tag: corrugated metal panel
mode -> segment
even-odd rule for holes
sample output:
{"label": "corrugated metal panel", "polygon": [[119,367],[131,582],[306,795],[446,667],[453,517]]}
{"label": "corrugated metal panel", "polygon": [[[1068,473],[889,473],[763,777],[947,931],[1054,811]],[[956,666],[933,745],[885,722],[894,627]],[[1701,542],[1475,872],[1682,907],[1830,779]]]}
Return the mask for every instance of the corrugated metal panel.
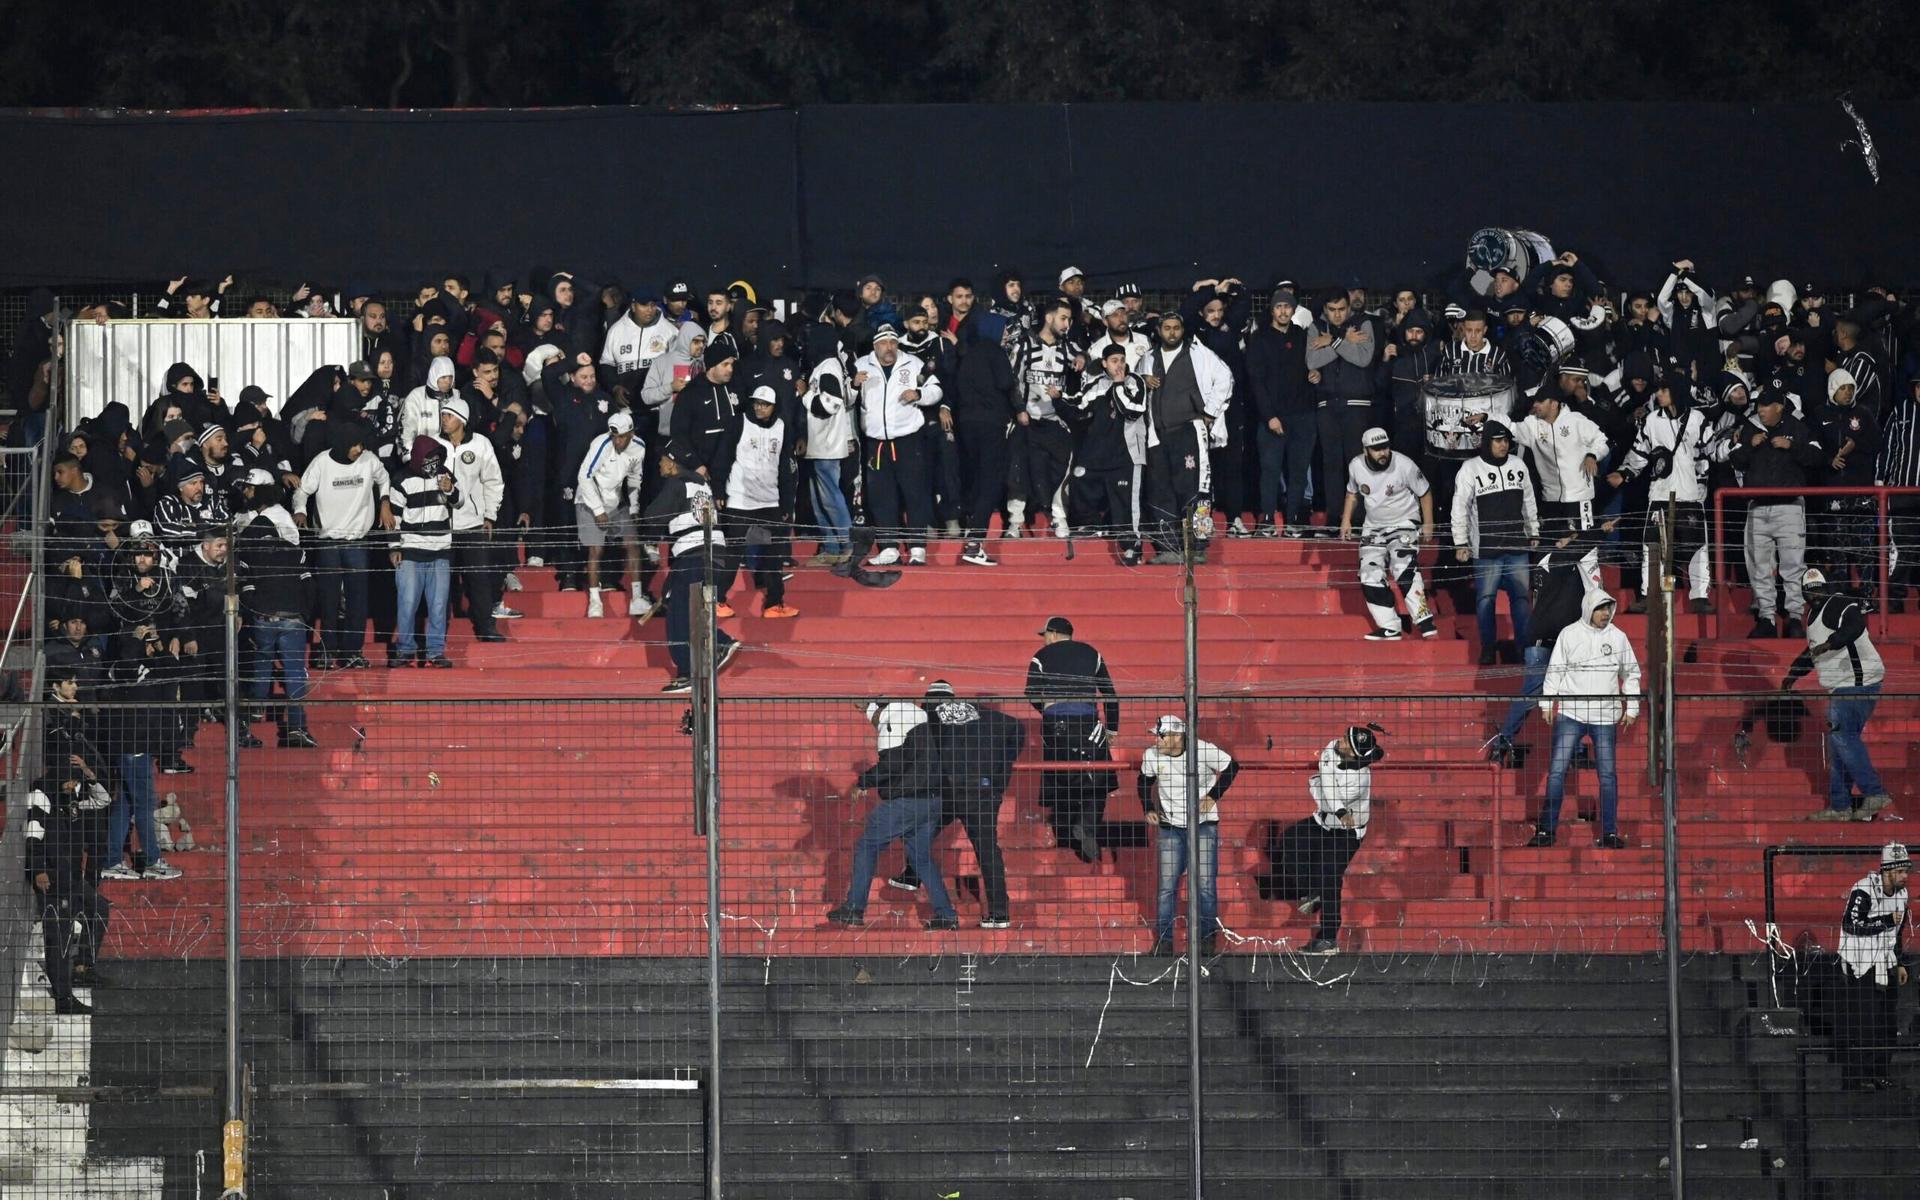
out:
{"label": "corrugated metal panel", "polygon": [[321,364],[347,365],[358,355],[357,323],[350,318],[279,318],[218,320],[166,319],[68,323],[65,392],[72,424],[97,414],[111,401],[124,403],[136,424],[163,388],[167,369],[176,362],[186,362],[208,380],[218,379],[229,405],[236,402],[242,388],[253,383],[266,391],[275,414],[287,396]]}

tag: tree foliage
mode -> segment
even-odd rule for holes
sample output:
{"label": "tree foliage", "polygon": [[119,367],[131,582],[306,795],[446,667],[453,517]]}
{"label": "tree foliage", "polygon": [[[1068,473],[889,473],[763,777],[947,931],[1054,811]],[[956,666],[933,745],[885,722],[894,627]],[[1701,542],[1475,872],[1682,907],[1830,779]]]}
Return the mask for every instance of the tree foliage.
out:
{"label": "tree foliage", "polygon": [[104,3],[62,7],[26,0],[0,0],[11,37],[0,48],[0,105],[134,108],[540,106],[622,103],[672,106],[782,103],[1071,102],[1144,100],[1343,101],[1809,100],[1849,94],[1862,99],[1913,99],[1920,83],[1920,27],[1909,0],[1863,0],[1831,7],[1765,0],[1734,6],[1702,0],[1636,6],[1580,0],[1381,0],[1365,6],[1322,0],[1217,0],[1202,6],[1130,0],[898,0],[884,6],[821,0],[734,0],[719,6],[672,0],[425,0],[399,5],[371,0],[209,0],[187,7]]}

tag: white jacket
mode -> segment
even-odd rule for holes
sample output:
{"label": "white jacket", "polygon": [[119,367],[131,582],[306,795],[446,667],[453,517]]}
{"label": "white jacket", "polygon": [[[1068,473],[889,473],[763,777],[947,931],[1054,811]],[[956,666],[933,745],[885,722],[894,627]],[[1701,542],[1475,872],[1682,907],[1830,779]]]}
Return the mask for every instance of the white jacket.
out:
{"label": "white jacket", "polygon": [[451,358],[435,357],[428,368],[427,383],[415,388],[402,399],[399,416],[401,457],[404,459],[415,438],[423,434],[436,437],[440,436],[439,410],[442,402],[459,394],[457,387],[443,395],[431,392],[428,385],[439,378],[456,375]]}
{"label": "white jacket", "polygon": [[1609,443],[1600,428],[1587,417],[1563,405],[1557,419],[1551,424],[1533,415],[1523,418],[1517,427],[1515,452],[1523,449],[1529,453],[1540,481],[1542,500],[1548,503],[1568,503],[1593,500],[1594,480],[1582,469],[1585,458],[1590,455],[1599,463],[1609,455]]}
{"label": "white jacket", "polygon": [[815,366],[809,377],[809,388],[802,400],[806,410],[806,457],[810,460],[840,460],[859,453],[850,404],[851,386],[840,359],[835,355],[827,355]]}
{"label": "white jacket", "polygon": [[1322,750],[1316,773],[1309,782],[1309,789],[1316,806],[1313,818],[1323,829],[1333,830],[1346,828],[1339,815],[1344,811],[1354,817],[1353,831],[1358,839],[1364,839],[1370,822],[1371,767],[1348,770],[1341,766],[1342,759],[1338,749],[1339,739],[1334,739]]}
{"label": "white jacket", "polygon": [[1876,982],[1886,985],[1898,964],[1896,951],[1908,908],[1909,891],[1889,895],[1877,869],[1856,883],[1850,893],[1843,916],[1838,954],[1850,974],[1857,979],[1871,974]]}
{"label": "white jacket", "polygon": [[1571,697],[1558,703],[1558,715],[1588,724],[1599,725],[1618,724],[1623,710],[1627,716],[1639,716],[1640,667],[1628,636],[1611,622],[1596,630],[1590,620],[1597,606],[1614,601],[1608,593],[1597,589],[1588,591],[1582,599],[1580,620],[1565,627],[1558,637],[1549,660],[1540,704],[1543,712],[1555,712],[1556,697]]}
{"label": "white jacket", "polygon": [[674,343],[677,327],[662,314],[644,329],[635,323],[630,310],[608,328],[605,342],[599,363],[612,368],[616,374],[645,370],[655,358],[666,352]]}
{"label": "white jacket", "polygon": [[1641,424],[1635,440],[1619,469],[1625,477],[1634,478],[1651,471],[1658,460],[1666,474],[1650,480],[1649,500],[1661,505],[1671,498],[1683,503],[1703,503],[1706,498],[1705,477],[1707,460],[1708,422],[1701,410],[1690,408],[1678,420],[1656,407],[1649,410]]}
{"label": "white jacket", "polygon": [[[866,437],[881,441],[897,439],[917,433],[927,424],[927,410],[938,405],[943,393],[937,378],[927,371],[922,359],[902,350],[891,368],[883,367],[872,353],[862,357],[855,363],[855,374],[865,373],[866,379],[856,388],[861,406],[861,428]],[[903,393],[917,389],[918,397],[914,400],[902,399]]]}
{"label": "white jacket", "polygon": [[447,466],[454,477],[459,499],[451,514],[451,527],[457,531],[479,528],[483,523],[496,520],[504,497],[504,478],[491,442],[469,431],[465,441],[456,446],[444,437],[438,439],[445,449]]}
{"label": "white jacket", "polygon": [[615,447],[613,433],[599,434],[590,445],[576,478],[575,503],[586,507],[595,517],[612,513],[619,506],[623,485],[628,499],[629,511],[637,518],[640,513],[645,454],[644,440],[636,432],[623,452]]}

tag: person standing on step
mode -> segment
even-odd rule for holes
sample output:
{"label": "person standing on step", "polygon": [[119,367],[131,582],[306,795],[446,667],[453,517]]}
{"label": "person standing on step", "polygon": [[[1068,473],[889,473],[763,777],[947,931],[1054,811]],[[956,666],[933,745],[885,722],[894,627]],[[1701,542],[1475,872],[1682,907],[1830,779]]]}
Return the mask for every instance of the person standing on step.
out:
{"label": "person standing on step", "polygon": [[388,668],[416,665],[418,649],[416,622],[423,603],[426,609],[425,651],[421,663],[438,668],[450,668],[455,664],[445,655],[452,544],[451,514],[460,499],[453,475],[445,468],[445,444],[424,433],[414,439],[409,452],[407,472],[394,488],[399,504],[397,539],[389,557],[396,577],[396,624],[387,659]]}
{"label": "person standing on step", "polygon": [[[783,559],[795,501],[796,461],[792,453],[793,437],[772,386],[757,387],[715,456],[715,475],[725,498],[724,511],[728,531],[744,549],[744,565],[764,595],[763,618],[786,619],[798,616],[798,609],[785,603]],[[732,574],[716,579],[717,599],[724,602],[732,582]]]}
{"label": "person standing on step", "polygon": [[1818,682],[1829,691],[1827,750],[1829,768],[1828,805],[1807,818],[1818,821],[1870,820],[1892,800],[1871,759],[1862,734],[1876,707],[1885,674],[1883,661],[1866,629],[1867,602],[1835,589],[1820,570],[1810,568],[1805,571],[1802,585],[1808,606],[1807,649],[1794,660],[1780,690],[1790,692],[1802,676],[1817,672]]}
{"label": "person standing on step", "polygon": [[1538,518],[1532,480],[1525,463],[1512,454],[1513,436],[1506,423],[1490,419],[1482,425],[1480,453],[1460,467],[1455,480],[1451,510],[1451,529],[1456,561],[1474,563],[1476,611],[1480,643],[1479,666],[1491,665],[1495,659],[1497,629],[1495,620],[1497,595],[1503,589],[1508,597],[1510,617],[1517,637],[1525,630],[1528,614],[1528,552],[1538,537]]}
{"label": "person standing on step", "polygon": [[[979,869],[985,907],[980,927],[991,930],[1010,927],[1010,910],[1003,857],[998,844],[999,813],[1015,761],[1025,745],[1025,731],[1018,721],[994,708],[958,700],[950,683],[938,679],[928,686],[917,724],[930,722],[941,765],[944,804],[939,826],[959,820],[972,846]],[[904,739],[898,716],[889,727],[889,713],[901,706],[891,705],[876,717],[883,749],[890,735]],[[887,880],[889,887],[917,892],[921,881],[911,861],[900,874]]]}
{"label": "person standing on step", "polygon": [[656,606],[645,584],[637,528],[644,482],[644,445],[635,431],[633,413],[622,409],[609,416],[607,430],[592,440],[580,467],[574,490],[577,534],[586,556],[587,618],[603,617],[601,568],[608,539],[617,538],[624,554],[624,569],[631,591],[628,616],[649,617]]}
{"label": "person standing on step", "polygon": [[[1055,615],[1039,632],[1044,644],[1029,662],[1025,696],[1041,715],[1043,761],[1112,764],[1111,738],[1120,721],[1120,706],[1108,668],[1097,648],[1075,640],[1072,621]],[[1111,767],[1043,772],[1039,802],[1047,810],[1057,846],[1074,849],[1083,862],[1095,863],[1101,855],[1101,830],[1106,799],[1118,786],[1118,777]]]}
{"label": "person standing on step", "polygon": [[1120,543],[1122,563],[1131,566],[1141,563],[1139,492],[1145,448],[1146,389],[1143,379],[1126,368],[1126,346],[1109,342],[1099,360],[1098,371],[1077,399],[1062,410],[1077,434],[1068,493],[1070,519],[1079,529],[1115,538]]}
{"label": "person standing on step", "polygon": [[1209,451],[1213,427],[1223,420],[1234,390],[1230,368],[1202,343],[1188,340],[1184,319],[1176,311],[1162,315],[1157,328],[1158,340],[1144,363],[1149,404],[1146,420],[1146,504],[1153,528],[1154,565],[1182,565],[1185,527],[1190,521],[1196,536],[1195,561],[1204,563],[1212,526],[1210,511],[1213,487]]}
{"label": "person standing on step", "polygon": [[107,846],[106,820],[110,797],[89,765],[48,762],[46,774],[36,781],[26,797],[24,843],[25,872],[40,920],[45,950],[44,965],[57,1015],[87,1015],[92,1009],[74,995],[75,986],[92,987],[97,980],[93,966],[108,925],[109,905],[99,892],[100,863]]}
{"label": "person standing on step", "polygon": [[1901,938],[1908,910],[1910,858],[1906,845],[1892,841],[1882,848],[1878,870],[1869,873],[1851,888],[1843,914],[1838,952],[1841,963],[1839,999],[1834,1016],[1834,1043],[1842,1074],[1842,1086],[1850,1090],[1879,1091],[1895,1087],[1890,1077],[1891,1048],[1898,1042],[1898,989],[1909,982],[1908,968],[1900,962]]}
{"label": "person standing on step", "polygon": [[1062,407],[1077,405],[1084,386],[1085,354],[1071,342],[1072,306],[1066,298],[1056,298],[1040,306],[1038,326],[1029,334],[1016,335],[1008,349],[1016,396],[1022,403],[1011,439],[1011,464],[1006,537],[1023,537],[1028,511],[1049,511],[1053,537],[1070,537],[1067,504],[1074,440]]}
{"label": "person standing on step", "polygon": [[390,479],[378,456],[366,451],[367,427],[357,420],[328,421],[328,450],[308,463],[292,498],[293,520],[309,531],[322,648],[317,667],[366,668],[369,664],[363,654],[369,613],[370,550],[367,541],[376,525],[391,531],[397,524],[389,501]]}
{"label": "person standing on step", "polygon": [[1664,377],[1654,394],[1654,400],[1620,466],[1606,477],[1610,486],[1618,490],[1641,475],[1649,479],[1648,510],[1644,526],[1642,578],[1646,581],[1645,595],[1655,591],[1653,555],[1658,547],[1670,500],[1674,506],[1673,559],[1676,573],[1687,580],[1694,613],[1710,612],[1711,571],[1706,547],[1705,482],[1710,431],[1707,417],[1692,406],[1692,389],[1686,377],[1675,372]]}
{"label": "person standing on step", "polygon": [[1389,580],[1398,585],[1413,627],[1426,639],[1438,635],[1418,564],[1420,547],[1434,540],[1434,511],[1428,481],[1413,460],[1391,448],[1391,437],[1384,428],[1372,427],[1361,436],[1362,452],[1348,464],[1346,491],[1340,526],[1341,541],[1351,541],[1356,503],[1365,509],[1359,548],[1359,577],[1363,595],[1374,625],[1365,640],[1391,642],[1411,632],[1400,619]]}
{"label": "person standing on step", "polygon": [[[1189,838],[1198,838],[1199,875],[1188,886],[1197,887],[1201,926],[1197,943],[1197,955],[1211,956],[1215,951],[1218,925],[1217,876],[1220,801],[1238,774],[1239,765],[1224,749],[1197,737],[1190,738],[1183,718],[1165,714],[1150,729],[1156,741],[1142,756],[1136,785],[1149,824],[1155,827],[1158,876],[1154,955],[1171,955],[1174,951],[1173,933],[1180,883],[1189,866]],[[1190,802],[1188,748],[1192,748],[1200,791],[1197,818]],[[1189,930],[1189,953],[1194,953],[1196,945]]]}
{"label": "person standing on step", "polygon": [[1304,360],[1317,393],[1317,436],[1329,515],[1336,498],[1345,494],[1347,464],[1360,453],[1360,436],[1374,424],[1375,399],[1378,388],[1376,362],[1379,349],[1373,337],[1377,322],[1370,314],[1354,311],[1350,294],[1337,288],[1324,299],[1321,318],[1309,330]]}
{"label": "person standing on step", "polygon": [[504,573],[493,537],[505,496],[505,479],[491,441],[472,432],[469,402],[457,396],[444,401],[439,414],[440,437],[447,448],[447,461],[462,500],[453,512],[454,564],[476,639],[483,642],[505,642],[496,622],[522,615],[500,601]]}
{"label": "person standing on step", "polygon": [[1619,518],[1611,518],[1587,530],[1563,535],[1534,564],[1535,587],[1525,628],[1520,634],[1524,672],[1521,692],[1511,704],[1502,727],[1484,746],[1488,758],[1515,770],[1524,765],[1527,747],[1514,741],[1537,704],[1552,652],[1562,630],[1580,618],[1581,602],[1589,589],[1586,562],[1589,551],[1604,542],[1618,524]]}
{"label": "person standing on step", "polygon": [[[1583,531],[1593,524],[1594,483],[1602,461],[1608,458],[1611,450],[1603,432],[1590,418],[1563,403],[1556,389],[1543,386],[1532,396],[1530,413],[1519,421],[1516,448],[1525,451],[1540,486],[1539,514],[1543,536],[1556,539],[1566,533]],[[1598,583],[1597,554],[1589,564],[1590,582]]]}
{"label": "person standing on step", "polygon": [[1337,954],[1344,875],[1369,829],[1371,805],[1371,767],[1385,757],[1379,741],[1381,726],[1369,723],[1350,727],[1324,747],[1308,789],[1316,807],[1311,815],[1289,826],[1269,847],[1269,870],[1256,881],[1262,898],[1296,902],[1300,916],[1320,915],[1314,936],[1303,953],[1318,955]]}
{"label": "person standing on step", "polygon": [[[1756,623],[1749,638],[1774,638],[1782,635],[1776,627],[1776,578],[1784,593],[1788,616],[1785,637],[1804,637],[1805,601],[1802,588],[1806,557],[1806,524],[1803,497],[1792,495],[1756,497],[1748,510],[1745,532],[1745,554],[1748,577],[1753,590]],[[1787,411],[1788,391],[1775,379],[1757,397],[1752,415],[1734,431],[1727,462],[1740,473],[1745,487],[1805,489],[1828,457],[1808,425]]]}
{"label": "person standing on step", "polygon": [[[693,453],[675,439],[660,459],[661,486],[645,513],[644,520],[650,530],[656,529],[669,544],[669,570],[667,588],[667,646],[676,674],[662,690],[671,695],[691,692],[691,614],[693,589],[703,586],[707,571],[706,556],[710,545],[715,559],[713,575],[717,585],[725,576],[727,536],[721,527],[711,485],[698,472]],[[715,627],[715,671],[725,668],[740,646],[729,634]]]}
{"label": "person standing on step", "polygon": [[943,394],[938,376],[927,373],[921,360],[900,350],[898,331],[890,323],[876,329],[871,352],[856,361],[852,383],[860,404],[863,447],[866,523],[876,529],[883,546],[867,565],[890,566],[902,561],[901,545],[907,546],[906,559],[913,566],[926,564],[926,535],[933,519],[932,481],[922,432],[928,421],[927,413],[939,406]]}
{"label": "person standing on step", "polygon": [[308,654],[312,634],[306,617],[311,607],[312,576],[298,528],[282,504],[282,483],[267,469],[252,468],[243,482],[239,499],[254,515],[233,540],[240,603],[246,619],[242,637],[247,695],[253,704],[241,708],[242,727],[236,735],[240,748],[258,748],[261,744],[247,726],[266,713],[277,667],[285,692],[285,705],[279,707],[279,748],[312,749],[317,745],[308,729],[303,703],[309,687]]}
{"label": "person standing on step", "polygon": [[1549,658],[1539,709],[1554,731],[1545,800],[1530,847],[1552,847],[1562,805],[1566,775],[1582,739],[1592,740],[1599,783],[1600,849],[1623,849],[1627,844],[1617,831],[1617,780],[1615,748],[1618,733],[1630,727],[1639,717],[1641,673],[1632,645],[1625,633],[1612,623],[1617,601],[1609,594],[1596,588],[1587,592],[1581,604],[1581,619],[1561,630]]}
{"label": "person standing on step", "polygon": [[827,913],[829,923],[858,928],[865,925],[864,915],[879,854],[891,841],[902,841],[919,885],[925,889],[934,914],[923,926],[930,931],[956,930],[960,923],[930,849],[941,824],[943,806],[940,752],[928,723],[914,725],[894,748],[882,750],[877,762],[860,775],[850,799],[859,804],[869,789],[877,792],[881,802],[868,814],[862,834],[855,844],[847,900]]}
{"label": "person standing on step", "polygon": [[805,564],[814,567],[832,567],[848,563],[852,555],[850,489],[851,475],[859,469],[860,445],[850,405],[852,392],[834,340],[822,337],[808,343],[805,356],[809,366],[803,398],[805,409],[805,455],[813,510],[820,533],[819,551]]}

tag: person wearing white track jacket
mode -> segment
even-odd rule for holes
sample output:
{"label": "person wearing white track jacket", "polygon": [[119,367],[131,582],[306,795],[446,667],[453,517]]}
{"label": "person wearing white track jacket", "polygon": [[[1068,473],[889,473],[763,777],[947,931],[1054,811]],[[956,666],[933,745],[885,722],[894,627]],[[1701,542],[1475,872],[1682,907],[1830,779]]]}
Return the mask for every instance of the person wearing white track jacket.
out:
{"label": "person wearing white track jacket", "polygon": [[609,416],[608,430],[590,443],[575,483],[576,531],[587,553],[588,618],[604,616],[600,582],[600,562],[610,534],[619,538],[625,555],[625,568],[631,591],[628,615],[640,617],[650,616],[656,606],[641,575],[637,520],[641,511],[644,468],[644,443],[636,432],[632,412],[623,409]]}
{"label": "person wearing white track jacket", "polygon": [[1663,379],[1654,392],[1654,400],[1620,466],[1607,477],[1615,489],[1644,474],[1649,478],[1649,504],[1643,536],[1643,595],[1652,595],[1656,589],[1651,560],[1671,500],[1674,508],[1674,564],[1685,571],[1694,612],[1709,611],[1710,574],[1706,544],[1705,507],[1709,428],[1708,418],[1692,405],[1692,389],[1686,378],[1676,372]]}
{"label": "person wearing white track jacket", "polygon": [[1531,847],[1552,846],[1562,802],[1566,775],[1580,741],[1591,738],[1599,776],[1601,837],[1597,845],[1607,850],[1626,847],[1617,830],[1617,781],[1615,748],[1618,731],[1628,728],[1639,716],[1640,667],[1627,634],[1612,624],[1617,602],[1609,593],[1596,589],[1588,591],[1582,601],[1582,619],[1562,629],[1549,659],[1540,708],[1554,730],[1546,796]]}
{"label": "person wearing white track jacket", "polygon": [[890,566],[901,561],[900,543],[906,544],[908,561],[916,566],[926,563],[926,532],[933,520],[932,482],[926,458],[926,440],[919,434],[943,396],[939,377],[928,373],[922,360],[900,349],[898,333],[891,325],[883,325],[875,333],[872,352],[856,361],[852,382],[860,403],[867,524],[874,527],[879,550],[867,566]]}
{"label": "person wearing white track jacket", "polygon": [[[1557,393],[1543,387],[1533,398],[1530,413],[1518,423],[1515,449],[1528,454],[1540,487],[1539,515],[1541,536],[1549,541],[1593,526],[1594,480],[1611,450],[1605,434],[1590,418],[1564,404]],[[1589,582],[1598,587],[1597,550],[1586,564]]]}
{"label": "person wearing white track jacket", "polygon": [[497,620],[520,615],[499,602],[503,575],[493,541],[493,528],[505,496],[505,479],[491,441],[469,432],[470,412],[467,402],[456,395],[442,402],[438,420],[447,463],[454,476],[460,499],[450,515],[453,533],[453,569],[466,600],[467,614],[478,640],[492,643],[506,640],[497,627]]}

